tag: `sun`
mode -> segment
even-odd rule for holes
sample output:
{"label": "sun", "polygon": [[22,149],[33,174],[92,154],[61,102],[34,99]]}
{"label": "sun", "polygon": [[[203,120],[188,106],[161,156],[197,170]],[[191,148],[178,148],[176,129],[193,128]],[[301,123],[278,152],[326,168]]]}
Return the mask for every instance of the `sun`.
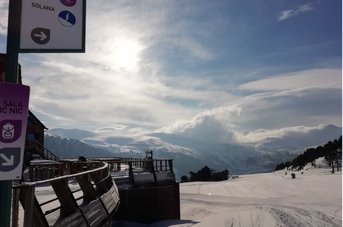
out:
{"label": "sun", "polygon": [[139,67],[140,55],[141,52],[143,48],[142,47],[139,42],[133,39],[126,38],[122,38],[115,41],[114,42],[113,50],[114,56],[114,65],[119,68],[131,71],[137,71]]}

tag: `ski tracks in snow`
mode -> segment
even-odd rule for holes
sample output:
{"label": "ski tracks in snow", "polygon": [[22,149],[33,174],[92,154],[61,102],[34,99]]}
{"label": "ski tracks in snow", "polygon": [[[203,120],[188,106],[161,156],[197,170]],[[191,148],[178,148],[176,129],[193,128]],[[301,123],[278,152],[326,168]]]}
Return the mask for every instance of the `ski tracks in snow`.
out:
{"label": "ski tracks in snow", "polygon": [[[217,222],[216,226],[235,227],[264,227],[268,226],[277,227],[308,227],[310,226],[337,227],[341,226],[341,218],[339,217],[327,215],[322,212],[308,207],[302,208],[302,206],[283,204],[274,200],[259,200],[234,198],[219,196],[198,195],[184,194],[181,198],[181,202],[186,205],[188,210],[194,209],[194,216],[196,212],[201,206],[204,209],[209,208],[210,211],[207,216],[202,213],[200,222],[193,226],[205,226],[209,223]],[[190,217],[182,217],[188,219],[192,219],[191,215]],[[220,223],[218,223],[218,220],[225,220]],[[189,215],[192,212],[188,211]]]}

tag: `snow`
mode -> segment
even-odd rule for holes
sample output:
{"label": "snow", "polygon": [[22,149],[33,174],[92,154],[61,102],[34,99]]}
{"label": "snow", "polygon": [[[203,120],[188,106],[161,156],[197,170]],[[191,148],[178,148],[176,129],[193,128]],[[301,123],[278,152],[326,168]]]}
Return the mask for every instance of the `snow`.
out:
{"label": "snow", "polygon": [[[192,226],[193,227],[206,227],[211,226],[219,227],[223,226],[234,227],[238,226],[245,227],[263,227],[302,226],[306,227],[311,226],[342,226],[342,176],[341,172],[331,173],[331,168],[329,168],[323,160],[316,160],[317,168],[307,165],[301,172],[294,172],[285,170],[269,173],[245,175],[240,175],[239,177],[220,182],[198,182],[184,183],[180,184],[181,220],[166,220],[147,225],[129,222],[119,221],[114,221],[112,226],[121,227],[129,226],[132,227],[163,227],[167,226],[180,227]],[[44,187],[37,189],[37,194],[44,196],[48,196],[44,191]],[[296,178],[292,179],[291,173],[296,173]]]}
{"label": "snow", "polygon": [[211,225],[220,226],[341,226],[342,210],[341,202],[342,200],[342,183],[341,174],[331,174],[329,169],[315,169],[317,170],[305,171],[304,174],[296,173],[296,178],[292,179],[290,174],[284,175],[284,172],[268,173],[263,174],[245,175],[231,181],[215,183],[189,183],[181,186],[182,219],[187,219],[199,222],[196,226],[207,226]]}
{"label": "snow", "polygon": [[[147,225],[124,222],[115,222],[113,226],[134,226],[141,227],[145,226],[154,227],[167,226],[180,227],[193,226],[191,227],[226,226],[259,227],[280,226],[342,226],[342,177],[341,172],[335,172],[335,174],[331,174],[331,169],[326,166],[319,168],[314,168],[309,165],[301,172],[296,172],[288,171],[287,176],[284,171],[260,174],[242,175],[237,178],[226,181],[218,182],[198,182],[184,183],[180,184],[181,202],[181,220],[171,220],[163,221]],[[292,180],[291,173],[296,173],[296,178]]]}

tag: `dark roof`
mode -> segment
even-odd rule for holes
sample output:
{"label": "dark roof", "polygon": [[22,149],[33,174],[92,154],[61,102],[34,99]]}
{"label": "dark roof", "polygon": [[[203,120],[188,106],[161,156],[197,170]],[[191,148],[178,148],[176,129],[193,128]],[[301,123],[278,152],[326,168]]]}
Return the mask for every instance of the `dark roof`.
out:
{"label": "dark roof", "polygon": [[33,114],[29,109],[29,113],[28,120],[30,121],[34,124],[38,124],[44,128],[45,129],[49,129]]}

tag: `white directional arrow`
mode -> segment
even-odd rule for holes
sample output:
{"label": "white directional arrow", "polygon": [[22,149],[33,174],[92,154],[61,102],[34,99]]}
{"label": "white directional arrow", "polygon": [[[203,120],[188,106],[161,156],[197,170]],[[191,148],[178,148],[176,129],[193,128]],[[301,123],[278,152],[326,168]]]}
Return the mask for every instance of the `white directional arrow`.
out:
{"label": "white directional arrow", "polygon": [[5,166],[13,166],[14,164],[14,155],[10,155],[10,159],[8,159],[8,157],[2,153],[0,153],[0,157],[2,157],[5,162],[0,165]]}
{"label": "white directional arrow", "polygon": [[41,30],[40,34],[34,34],[34,36],[40,38],[40,41],[42,41],[46,39],[47,37],[47,35],[42,31]]}

